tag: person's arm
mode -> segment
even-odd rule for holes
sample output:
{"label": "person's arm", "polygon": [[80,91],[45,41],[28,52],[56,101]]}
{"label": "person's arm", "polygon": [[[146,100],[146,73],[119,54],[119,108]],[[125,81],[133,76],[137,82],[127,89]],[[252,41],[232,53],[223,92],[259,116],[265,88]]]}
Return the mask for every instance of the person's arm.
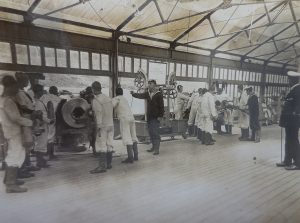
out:
{"label": "person's arm", "polygon": [[190,98],[190,97],[183,94],[184,93],[180,93],[176,96],[180,99],[185,100],[189,100]]}
{"label": "person's arm", "polygon": [[113,98],[112,101],[113,106],[114,108],[117,107],[120,101],[121,100],[117,98]]}
{"label": "person's arm", "polygon": [[213,118],[216,118],[218,116],[217,113],[215,105],[215,101],[213,96],[211,96],[208,101],[208,103],[209,109]]}
{"label": "person's arm", "polygon": [[92,104],[92,110],[94,111],[96,119],[97,126],[97,130],[98,129],[102,127],[102,122],[103,110],[102,105],[97,102],[96,99],[93,99]]}
{"label": "person's arm", "polygon": [[28,126],[28,127],[32,126],[32,121],[29,119],[25,118],[21,116],[16,104],[13,100],[9,99],[6,99],[4,103],[4,111],[7,116],[8,116],[11,121],[20,125],[21,126]]}
{"label": "person's arm", "polygon": [[147,99],[149,94],[147,93],[149,92],[139,93],[135,93],[132,91],[131,90],[131,94],[134,98],[143,99]]}

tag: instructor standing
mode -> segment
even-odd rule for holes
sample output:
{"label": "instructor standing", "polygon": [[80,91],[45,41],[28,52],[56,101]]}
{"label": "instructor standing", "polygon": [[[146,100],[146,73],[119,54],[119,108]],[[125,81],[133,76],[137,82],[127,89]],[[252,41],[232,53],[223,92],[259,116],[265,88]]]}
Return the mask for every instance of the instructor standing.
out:
{"label": "instructor standing", "polygon": [[148,90],[143,93],[135,93],[131,91],[132,96],[136,98],[142,99],[146,99],[147,101],[147,113],[146,113],[148,128],[150,139],[152,143],[152,148],[147,152],[154,152],[153,155],[157,155],[159,154],[160,142],[161,139],[159,133],[159,127],[160,123],[159,118],[163,117],[164,111],[164,105],[163,96],[161,92],[159,91],[155,80],[149,80],[148,83]]}

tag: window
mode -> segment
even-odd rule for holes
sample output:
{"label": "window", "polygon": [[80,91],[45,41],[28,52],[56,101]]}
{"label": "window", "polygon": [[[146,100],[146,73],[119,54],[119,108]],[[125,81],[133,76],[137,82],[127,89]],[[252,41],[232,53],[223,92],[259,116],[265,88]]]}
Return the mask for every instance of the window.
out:
{"label": "window", "polygon": [[181,76],[186,77],[186,64],[182,64]]}
{"label": "window", "polygon": [[70,67],[73,68],[79,68],[79,53],[78,51],[70,50]]}
{"label": "window", "polygon": [[56,65],[55,56],[55,52],[54,48],[49,48],[45,47],[44,50],[45,48],[45,64],[46,66],[55,67]]}
{"label": "window", "polygon": [[137,73],[141,66],[140,61],[140,59],[138,58],[134,58],[134,73]]}
{"label": "window", "polygon": [[26,45],[16,44],[15,45],[16,50],[17,62],[19,64],[28,64],[28,56],[27,47]]}
{"label": "window", "polygon": [[175,71],[175,64],[173,63],[169,63],[169,74]]}
{"label": "window", "polygon": [[118,56],[118,71],[123,72],[124,70],[124,57],[120,56]]}
{"label": "window", "polygon": [[207,78],[208,76],[208,68],[209,67],[205,66],[203,68],[203,78]]}
{"label": "window", "polygon": [[148,66],[148,61],[145,59],[141,59],[141,67],[147,74]]}
{"label": "window", "polygon": [[109,67],[110,66],[109,59],[109,55],[105,54],[101,54],[101,69],[104,70],[108,71],[110,70]]}
{"label": "window", "polygon": [[40,47],[36,46],[29,46],[30,54],[30,63],[31,65],[35,65],[40,66],[41,64],[41,60]]}
{"label": "window", "polygon": [[176,64],[176,76],[180,76],[181,72],[181,64],[177,63]]}
{"label": "window", "polygon": [[92,69],[95,70],[100,70],[100,54],[96,53],[92,53]]}
{"label": "window", "polygon": [[82,52],[81,50],[80,55],[80,61],[81,69],[89,69],[89,53],[87,52]]}
{"label": "window", "polygon": [[56,49],[57,65],[57,67],[67,67],[66,51],[67,50],[61,49]]}
{"label": "window", "polygon": [[192,74],[193,77],[198,77],[198,66],[197,65],[193,65],[193,69]]}
{"label": "window", "polygon": [[1,47],[0,56],[0,62],[3,63],[12,63],[12,58],[10,46],[10,43],[4,42],[0,42],[0,49]]}
{"label": "window", "polygon": [[125,57],[125,72],[132,72],[131,62],[131,58],[129,57]]}
{"label": "window", "polygon": [[193,70],[192,69],[192,65],[188,65],[187,67],[188,71],[187,69],[188,77],[192,77],[193,75],[192,74]]}

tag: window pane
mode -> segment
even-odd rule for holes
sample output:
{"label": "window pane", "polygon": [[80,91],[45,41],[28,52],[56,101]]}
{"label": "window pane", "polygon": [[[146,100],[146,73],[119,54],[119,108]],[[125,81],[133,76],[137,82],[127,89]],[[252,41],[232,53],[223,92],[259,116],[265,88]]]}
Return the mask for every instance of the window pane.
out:
{"label": "window pane", "polygon": [[191,76],[195,77],[199,76],[198,75],[197,65],[193,65],[193,73],[192,71],[193,75]]}
{"label": "window pane", "polygon": [[102,64],[101,62],[102,70],[104,70],[108,71],[109,69],[109,55],[105,54],[101,54],[101,60]]}
{"label": "window pane", "polygon": [[203,78],[204,68],[203,66],[199,66],[198,72],[198,76],[199,78]]}
{"label": "window pane", "polygon": [[96,53],[92,53],[92,69],[95,70],[100,70],[100,54]]}
{"label": "window pane", "polygon": [[186,64],[182,64],[182,69],[181,76],[186,77]]}
{"label": "window pane", "polygon": [[18,64],[28,64],[28,60],[27,47],[26,45],[15,44],[16,51],[17,61]]}
{"label": "window pane", "polygon": [[118,56],[118,71],[123,72],[124,70],[124,57],[120,56]]}
{"label": "window pane", "polygon": [[45,48],[45,58],[46,66],[56,67],[54,66],[56,66],[55,59],[55,53],[54,48],[49,48],[45,47],[44,50]]}
{"label": "window pane", "polygon": [[79,68],[79,52],[77,51],[70,50],[70,67],[73,68]]}
{"label": "window pane", "polygon": [[87,52],[80,52],[80,56],[81,64],[80,62],[81,68],[82,69],[89,69],[89,53]]}
{"label": "window pane", "polygon": [[141,62],[141,66],[144,71],[147,72],[147,60],[146,59],[142,59]]}
{"label": "window pane", "polygon": [[188,65],[187,69],[188,67],[188,77],[192,77],[192,65]]}
{"label": "window pane", "polygon": [[131,58],[129,57],[125,57],[125,72],[132,72],[131,62]]}
{"label": "window pane", "polygon": [[204,66],[203,71],[203,78],[207,78],[208,76],[208,67],[206,66]]}
{"label": "window pane", "polygon": [[141,64],[140,66],[140,59],[138,58],[134,58],[134,73],[138,73],[137,72],[140,68]]}
{"label": "window pane", "polygon": [[57,67],[67,67],[66,51],[67,50],[61,49],[56,49],[57,63]]}
{"label": "window pane", "polygon": [[10,44],[5,42],[0,42],[0,62],[3,63],[12,63],[12,57],[11,53]]}
{"label": "window pane", "polygon": [[173,63],[169,63],[169,73],[170,73],[174,72],[175,64]]}
{"label": "window pane", "polygon": [[181,72],[181,64],[177,63],[176,64],[176,76],[180,76]]}

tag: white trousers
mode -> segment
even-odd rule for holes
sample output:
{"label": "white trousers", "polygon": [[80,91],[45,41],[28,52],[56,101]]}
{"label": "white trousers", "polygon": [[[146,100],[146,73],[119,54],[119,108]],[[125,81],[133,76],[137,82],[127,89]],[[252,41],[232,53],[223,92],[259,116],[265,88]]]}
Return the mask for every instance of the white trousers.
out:
{"label": "white trousers", "polygon": [[228,109],[226,109],[224,113],[224,119],[225,125],[233,125],[233,118],[232,111]]}
{"label": "white trousers", "polygon": [[209,117],[203,117],[203,128],[200,128],[204,131],[212,134],[213,132],[213,120]]}
{"label": "white trousers", "polygon": [[7,155],[5,159],[7,166],[14,167],[21,167],[25,159],[25,154],[26,154],[25,150],[22,145],[22,137],[20,133],[12,138],[7,140],[8,144],[8,148]]}
{"label": "white trousers", "polygon": [[97,130],[96,145],[96,151],[99,152],[111,152],[113,149],[113,142],[114,130],[113,126],[108,126],[106,127],[102,127],[99,131],[99,129]]}
{"label": "white trousers", "polygon": [[35,141],[35,145],[34,150],[40,152],[45,152],[43,153],[47,152],[48,136],[48,124],[44,123],[42,126],[42,127],[44,130],[44,131],[41,135],[37,136],[36,135]]}
{"label": "white trousers", "polygon": [[189,126],[194,125],[195,120],[197,112],[197,108],[193,108],[193,106],[190,111],[188,122],[188,124]]}
{"label": "white trousers", "polygon": [[134,120],[129,120],[121,118],[120,119],[120,129],[123,143],[125,146],[129,145],[133,145],[133,142],[137,142],[138,141],[137,139],[136,132],[136,128]]}
{"label": "white trousers", "polygon": [[56,125],[55,123],[53,124],[49,124],[48,127],[48,143],[53,143],[55,141],[56,129]]}

